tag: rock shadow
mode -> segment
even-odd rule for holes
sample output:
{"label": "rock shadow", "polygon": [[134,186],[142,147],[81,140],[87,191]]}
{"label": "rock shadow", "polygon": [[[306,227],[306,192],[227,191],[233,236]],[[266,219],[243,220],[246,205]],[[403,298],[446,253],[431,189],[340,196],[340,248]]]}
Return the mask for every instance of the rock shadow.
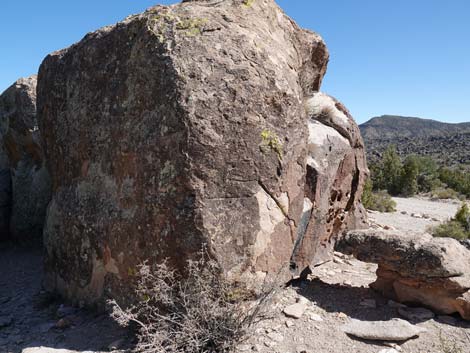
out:
{"label": "rock shadow", "polygon": [[41,289],[42,275],[42,251],[35,249],[0,247],[0,312],[0,352],[21,352],[24,348],[42,347],[65,349],[76,351],[108,351],[111,344],[119,340],[123,348],[131,348],[134,340],[131,331],[121,327],[107,315],[68,306],[58,298],[51,297]]}
{"label": "rock shadow", "polygon": [[[329,313],[343,313],[352,318],[364,321],[386,321],[395,318],[406,319],[399,315],[398,308],[388,305],[389,300],[377,292],[367,287],[357,287],[340,284],[330,284],[325,282],[318,278],[313,279],[295,282],[291,284],[297,291],[299,295],[304,297]],[[445,317],[449,320],[442,320],[437,315],[433,320],[438,323],[452,326],[460,328],[470,328],[470,323],[463,320],[458,314]],[[406,320],[413,324],[417,324],[428,320]],[[368,307],[366,303],[371,303],[370,299],[376,302],[376,307]]]}

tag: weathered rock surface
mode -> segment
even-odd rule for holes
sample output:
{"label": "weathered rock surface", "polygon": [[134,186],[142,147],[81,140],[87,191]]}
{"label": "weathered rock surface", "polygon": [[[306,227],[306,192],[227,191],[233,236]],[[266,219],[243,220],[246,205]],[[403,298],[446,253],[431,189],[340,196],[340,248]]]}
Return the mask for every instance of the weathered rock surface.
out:
{"label": "weathered rock surface", "polygon": [[470,251],[456,240],[449,238],[435,238],[428,234],[402,234],[391,231],[367,230],[348,231],[336,244],[336,249],[344,253],[352,254],[361,261],[378,263],[377,280],[371,286],[388,297],[400,302],[424,305],[442,314],[450,314],[458,312],[465,319],[470,320]]}
{"label": "weathered rock surface", "polygon": [[5,236],[9,233],[12,238],[22,242],[36,241],[41,239],[47,206],[51,198],[50,179],[45,164],[36,117],[36,88],[37,76],[31,76],[17,81],[0,96],[0,228]]}
{"label": "weathered rock surface", "polygon": [[353,336],[364,339],[372,340],[395,341],[403,341],[417,336],[426,331],[426,329],[413,325],[406,321],[401,319],[392,319],[388,321],[364,321],[353,319],[342,328],[344,332]]}
{"label": "weathered rock surface", "polygon": [[[298,249],[294,252],[294,261],[302,268],[312,265],[317,265],[330,260],[334,245],[334,238],[346,228],[354,229],[367,228],[366,212],[358,201],[362,194],[362,188],[368,172],[364,154],[364,146],[359,129],[347,109],[338,101],[334,98],[320,92],[315,94],[307,102],[307,111],[310,118],[308,122],[308,153],[306,167],[306,180],[303,216],[300,225],[301,230],[297,240]],[[304,226],[306,231],[301,232]]]}
{"label": "weathered rock surface", "polygon": [[71,299],[94,303],[107,291],[113,295],[124,294],[138,264],[146,259],[159,260],[167,257],[172,264],[181,267],[205,244],[230,279],[252,284],[268,275],[276,275],[287,263],[296,274],[329,258],[334,237],[347,225],[359,224],[361,220],[359,199],[366,170],[362,142],[356,125],[342,105],[333,99],[318,93],[328,60],[327,48],[318,35],[301,29],[270,0],[261,0],[248,4],[229,0],[220,2],[190,1],[168,7],[158,6],[124,21],[89,34],[80,42],[67,49],[49,55],[40,67],[38,90],[38,114],[53,186],[53,198],[49,208],[45,231],[47,286]]}

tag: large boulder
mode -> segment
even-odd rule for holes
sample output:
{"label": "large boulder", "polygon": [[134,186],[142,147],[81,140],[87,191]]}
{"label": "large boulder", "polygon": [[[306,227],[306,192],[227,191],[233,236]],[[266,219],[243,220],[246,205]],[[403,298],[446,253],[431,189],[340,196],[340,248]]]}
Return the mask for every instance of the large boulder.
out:
{"label": "large boulder", "polygon": [[423,305],[433,309],[439,313],[446,314],[459,313],[465,319],[470,320],[470,251],[456,240],[449,238],[435,238],[428,234],[411,233],[407,234],[401,234],[394,231],[364,230],[349,231],[336,242],[336,249],[344,253],[352,254],[359,260],[378,264],[377,279],[371,286],[386,296],[400,302]]}
{"label": "large boulder", "polygon": [[41,240],[47,206],[51,196],[50,185],[50,179],[45,164],[36,117],[36,90],[37,76],[20,79],[0,95],[0,227],[5,237],[8,233],[13,239],[23,243],[37,242]]}
{"label": "large boulder", "polygon": [[[315,99],[328,63],[328,52],[322,39],[314,33],[301,29],[271,0],[227,1],[188,1],[172,6],[158,6],[87,35],[81,42],[48,56],[41,65],[38,86],[38,114],[53,186],[53,195],[44,232],[46,251],[46,286],[73,300],[95,303],[108,293],[115,297],[126,294],[137,265],[145,260],[160,261],[167,257],[172,265],[181,268],[205,245],[229,279],[252,285],[290,265],[294,274],[301,272],[317,258],[326,259],[336,231],[356,218],[364,173],[362,144],[355,124],[346,112],[339,116],[336,111],[326,117],[311,108],[311,97],[318,104],[331,106],[332,98]],[[314,144],[322,146],[325,155],[316,155]]]}

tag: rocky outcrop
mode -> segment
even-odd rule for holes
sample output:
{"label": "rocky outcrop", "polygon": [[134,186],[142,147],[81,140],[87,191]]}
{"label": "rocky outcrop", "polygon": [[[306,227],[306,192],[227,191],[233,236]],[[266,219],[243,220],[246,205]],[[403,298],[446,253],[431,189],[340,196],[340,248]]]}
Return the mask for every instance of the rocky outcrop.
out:
{"label": "rocky outcrop", "polygon": [[470,320],[470,251],[455,240],[450,238],[434,238],[428,234],[401,234],[391,231],[367,230],[365,231],[350,231],[337,242],[336,248],[343,253],[352,254],[361,261],[378,263],[377,280],[371,286],[386,296],[400,302],[423,305],[443,314],[450,314],[458,312],[465,319]]}
{"label": "rocky outcrop", "polygon": [[32,76],[17,81],[0,96],[0,213],[0,227],[5,238],[8,234],[14,239],[21,242],[28,243],[41,239],[47,205],[50,200],[50,180],[45,165],[44,156],[42,150],[36,117],[36,88],[37,76]]}
{"label": "rocky outcrop", "polygon": [[93,303],[109,292],[114,296],[125,295],[137,265],[148,258],[157,262],[167,257],[171,264],[181,268],[204,244],[230,279],[252,284],[265,277],[275,275],[288,264],[298,274],[307,266],[326,260],[336,233],[355,218],[360,210],[359,201],[365,170],[362,142],[355,123],[341,104],[317,92],[326,69],[329,54],[319,35],[299,28],[272,0],[227,1],[189,1],[169,7],[159,6],[88,35],[80,42],[67,49],[49,55],[41,65],[38,86],[38,112],[48,165],[52,175],[53,195],[44,232],[46,249],[46,286],[72,299]]}

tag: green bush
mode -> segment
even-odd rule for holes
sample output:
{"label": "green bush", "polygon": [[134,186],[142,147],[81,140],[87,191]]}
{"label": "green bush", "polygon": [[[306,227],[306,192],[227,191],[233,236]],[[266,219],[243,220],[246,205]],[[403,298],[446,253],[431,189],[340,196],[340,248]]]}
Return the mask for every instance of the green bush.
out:
{"label": "green bush", "polygon": [[375,211],[384,212],[395,212],[396,204],[386,190],[382,190],[377,192],[372,192],[372,183],[369,179],[364,186],[364,191],[362,196],[362,200],[363,206],[367,209]]}
{"label": "green bush", "polygon": [[459,240],[470,239],[470,210],[467,204],[464,202],[457,212],[454,218],[446,222],[439,225],[432,230],[433,236],[438,237],[448,237],[453,238]]}
{"label": "green bush", "polygon": [[468,238],[469,234],[465,230],[463,226],[457,221],[452,220],[441,224],[432,229],[432,235],[436,237],[448,237],[453,238],[459,240],[463,240]]}
{"label": "green bush", "polygon": [[439,188],[435,190],[434,189],[431,193],[431,197],[433,198],[442,199],[457,199],[459,198],[459,194],[454,190],[449,188]]}

